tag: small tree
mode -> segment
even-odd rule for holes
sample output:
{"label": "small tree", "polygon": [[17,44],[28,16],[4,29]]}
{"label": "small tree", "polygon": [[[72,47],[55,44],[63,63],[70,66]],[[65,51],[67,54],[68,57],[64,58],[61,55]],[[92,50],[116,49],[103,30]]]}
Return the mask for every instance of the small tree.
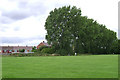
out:
{"label": "small tree", "polygon": [[33,47],[32,48],[32,52],[37,52],[36,46],[35,46]]}
{"label": "small tree", "polygon": [[19,52],[25,52],[25,49],[19,49]]}

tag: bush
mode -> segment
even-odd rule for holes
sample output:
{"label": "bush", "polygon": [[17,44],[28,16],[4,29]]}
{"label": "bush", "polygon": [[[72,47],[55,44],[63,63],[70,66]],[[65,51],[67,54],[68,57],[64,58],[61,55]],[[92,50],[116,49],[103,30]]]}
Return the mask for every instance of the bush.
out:
{"label": "bush", "polygon": [[32,52],[37,52],[36,46],[35,46],[33,47],[32,48]]}
{"label": "bush", "polygon": [[32,53],[27,53],[29,54],[23,53],[12,53],[14,54],[10,54],[10,56],[20,57],[29,56],[38,56],[36,54]]}
{"label": "bush", "polygon": [[41,50],[42,53],[46,53],[50,54],[54,53],[54,50],[51,48],[45,48]]}
{"label": "bush", "polygon": [[24,52],[26,50],[24,49],[19,49],[19,52]]}
{"label": "bush", "polygon": [[37,50],[40,51],[45,48],[50,48],[47,46],[42,46]]}
{"label": "bush", "polygon": [[33,52],[37,52],[37,49],[33,50],[31,51]]}
{"label": "bush", "polygon": [[22,53],[13,53],[15,54],[10,54],[10,56],[21,57],[26,56],[26,54]]}

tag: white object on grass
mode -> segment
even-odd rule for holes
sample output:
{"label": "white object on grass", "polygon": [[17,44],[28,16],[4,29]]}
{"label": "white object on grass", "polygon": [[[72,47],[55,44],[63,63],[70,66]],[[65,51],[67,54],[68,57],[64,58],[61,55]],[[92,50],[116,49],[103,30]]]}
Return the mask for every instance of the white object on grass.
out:
{"label": "white object on grass", "polygon": [[75,53],[75,57],[77,54],[78,53]]}

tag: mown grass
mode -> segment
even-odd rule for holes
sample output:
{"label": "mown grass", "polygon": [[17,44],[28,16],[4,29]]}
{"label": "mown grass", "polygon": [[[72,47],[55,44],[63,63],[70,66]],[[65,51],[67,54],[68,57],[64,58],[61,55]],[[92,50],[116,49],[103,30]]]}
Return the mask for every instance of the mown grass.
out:
{"label": "mown grass", "polygon": [[5,78],[117,78],[118,76],[118,55],[88,55],[84,56],[48,56],[30,57],[3,57],[2,60],[2,77]]}

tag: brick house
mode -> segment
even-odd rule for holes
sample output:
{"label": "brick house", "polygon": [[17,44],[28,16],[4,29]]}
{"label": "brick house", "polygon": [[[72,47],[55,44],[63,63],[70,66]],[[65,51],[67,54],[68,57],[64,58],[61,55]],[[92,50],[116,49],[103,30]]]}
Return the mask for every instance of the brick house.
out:
{"label": "brick house", "polygon": [[25,49],[25,52],[31,52],[32,48],[32,46],[0,46],[0,53],[10,53],[15,52],[15,53],[19,52],[20,49]]}
{"label": "brick house", "polygon": [[38,47],[45,46],[50,46],[48,47],[52,46],[47,43],[43,41],[43,42],[40,43],[37,47],[38,50],[40,48]]}

